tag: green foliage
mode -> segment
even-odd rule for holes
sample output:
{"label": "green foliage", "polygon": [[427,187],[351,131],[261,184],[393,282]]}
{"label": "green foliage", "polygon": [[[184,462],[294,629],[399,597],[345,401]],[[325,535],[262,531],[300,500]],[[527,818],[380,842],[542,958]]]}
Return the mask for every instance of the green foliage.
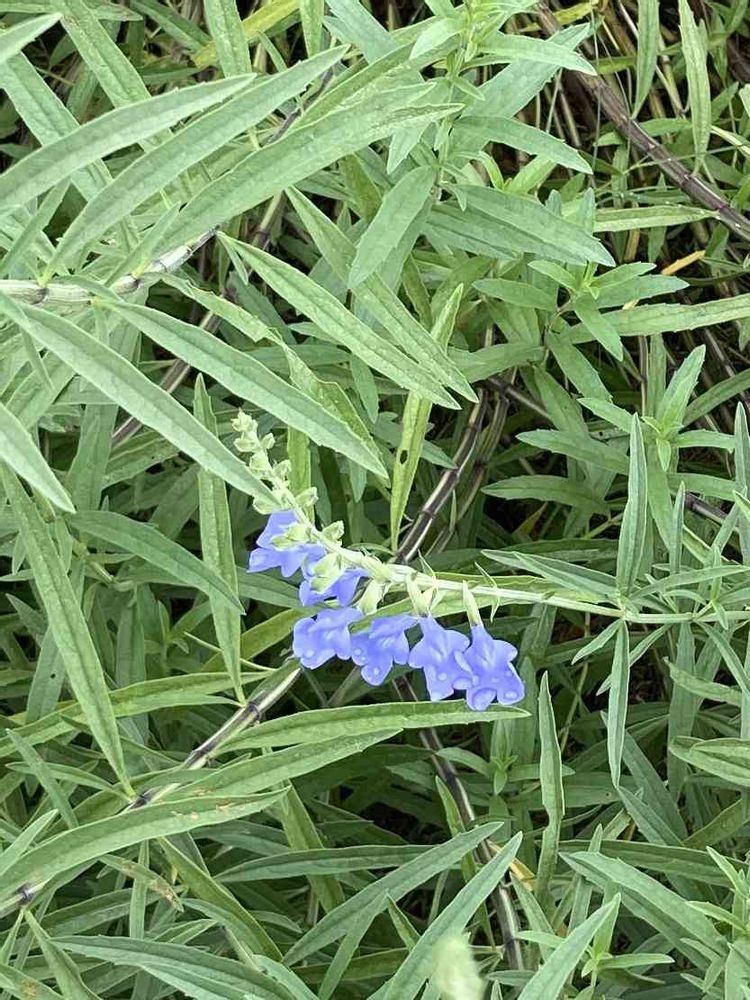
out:
{"label": "green foliage", "polygon": [[[740,1000],[750,997],[750,503],[748,235],[750,120],[748,3],[580,2],[551,12],[524,0],[366,0],[123,0],[6,0],[0,25],[0,997],[94,1000],[596,1000]],[[247,550],[277,501],[268,469],[277,470],[332,552],[373,570],[367,616],[391,587],[389,610],[429,607],[451,629],[483,617],[493,636],[516,644],[525,701],[473,712],[462,699],[430,703],[421,674],[398,667],[386,685],[369,687],[349,662],[305,671],[291,653],[293,625],[304,616],[294,585],[272,573],[246,575]]]}

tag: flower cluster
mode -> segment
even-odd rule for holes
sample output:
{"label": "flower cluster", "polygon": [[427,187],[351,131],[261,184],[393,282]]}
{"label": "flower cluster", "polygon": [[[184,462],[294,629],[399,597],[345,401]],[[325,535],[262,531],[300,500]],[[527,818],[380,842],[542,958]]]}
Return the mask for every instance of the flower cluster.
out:
{"label": "flower cluster", "polygon": [[[328,606],[295,624],[292,650],[305,668],[316,669],[332,658],[351,659],[361,670],[362,679],[373,686],[386,681],[394,663],[422,670],[431,700],[442,700],[462,691],[471,709],[484,710],[494,701],[507,705],[520,701],[524,695],[524,686],[512,663],[518,651],[509,643],[492,638],[480,622],[473,624],[470,638],[460,632],[444,628],[430,614],[418,616],[400,614],[374,618],[367,629],[352,632],[350,628],[365,616],[360,608],[351,606],[360,583],[370,575],[363,567],[343,566],[335,553],[328,553],[324,545],[311,541],[294,512],[289,510],[272,513],[249,558],[248,571],[255,572],[277,567],[286,578],[300,571],[303,579],[299,589],[300,601],[303,607],[335,600],[339,607]],[[419,624],[421,637],[411,648],[407,633]]]}

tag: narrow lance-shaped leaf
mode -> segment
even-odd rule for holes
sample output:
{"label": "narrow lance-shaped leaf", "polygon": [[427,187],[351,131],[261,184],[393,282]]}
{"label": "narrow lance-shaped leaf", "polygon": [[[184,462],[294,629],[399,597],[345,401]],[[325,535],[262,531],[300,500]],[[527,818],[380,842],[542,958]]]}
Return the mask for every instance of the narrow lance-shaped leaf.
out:
{"label": "narrow lance-shaped leaf", "polygon": [[48,465],[28,432],[13,414],[0,402],[0,456],[15,472],[26,480],[31,486],[59,508],[71,512],[75,509],[70,498]]}
{"label": "narrow lance-shaped leaf", "polygon": [[587,947],[593,936],[619,906],[620,898],[616,896],[612,901],[595,912],[565,937],[544,964],[537,970],[526,984],[519,996],[519,1000],[548,1000],[560,996],[565,984],[585,955]]}
{"label": "narrow lance-shaped leaf", "polygon": [[165,571],[182,585],[193,587],[207,594],[210,598],[235,611],[243,610],[234,588],[216,572],[187,550],[154,527],[111,511],[89,511],[84,514],[74,515],[68,522],[76,528],[80,534],[91,536],[134,555]]}
{"label": "narrow lance-shaped leaf", "polygon": [[[28,331],[34,339],[56,355],[114,402],[121,406],[142,423],[155,429],[178,448],[193,457],[200,466],[213,472],[242,491],[276,506],[276,502],[267,487],[248,471],[245,465],[212,435],[171,396],[144,376],[121,355],[69,320],[33,306],[23,306]],[[4,310],[0,298],[0,310]]]}
{"label": "narrow lance-shaped leaf", "polygon": [[28,852],[8,869],[0,894],[0,903],[13,897],[16,887],[33,878],[38,882],[46,881],[79,865],[92,862],[103,854],[112,853],[152,838],[170,836],[193,829],[227,822],[268,808],[283,797],[283,792],[274,792],[263,795],[251,796],[236,800],[207,796],[176,800],[150,805],[80,826],[50,838]]}
{"label": "narrow lance-shaped leaf", "polygon": [[439,872],[443,872],[498,829],[498,823],[480,825],[468,832],[458,834],[449,841],[431,849],[419,858],[405,864],[395,871],[370,884],[328,914],[295,943],[285,957],[287,964],[294,964],[345,935],[353,915],[370,906],[378,905],[385,909],[387,894],[395,901]]}
{"label": "narrow lance-shaped leaf", "polygon": [[697,24],[688,0],[679,0],[680,30],[687,82],[690,111],[690,118],[693,134],[697,167],[701,166],[707,150],[710,137],[712,121],[711,100],[711,89],[707,66],[708,52],[705,29]]}
{"label": "narrow lance-shaped leaf", "polygon": [[361,321],[329,292],[310,278],[289,265],[256,248],[243,245],[238,249],[263,279],[292,305],[311,319],[331,339],[345,347],[371,367],[392,379],[396,384],[416,391],[424,398],[455,408],[453,400],[432,377],[426,374],[415,362]]}
{"label": "narrow lance-shaped leaf", "polygon": [[[199,497],[199,517],[202,549],[205,562],[225,583],[231,592],[237,592],[237,574],[233,551],[232,527],[225,484],[220,478],[204,470],[200,470],[198,475]],[[241,608],[231,607],[211,596],[212,615],[217,638],[227,670],[239,699],[243,699],[240,656]],[[217,427],[210,400],[201,376],[196,381],[194,407],[195,416],[212,433],[216,434]]]}
{"label": "narrow lance-shaped leaf", "polygon": [[521,844],[522,836],[520,831],[462,888],[423,934],[384,989],[375,995],[383,1000],[414,1000],[431,973],[433,948],[443,935],[461,933],[471,917],[482,903],[495,889],[515,857]]}
{"label": "narrow lance-shaped leaf", "polygon": [[115,772],[127,789],[129,784],[117,725],[100,661],[86,624],[83,614],[51,536],[32,500],[28,497],[13,473],[0,467],[4,489],[18,522],[21,536],[40,596],[47,613],[49,625],[66,669],[67,677],[94,736]]}
{"label": "narrow lance-shaped leaf", "polygon": [[61,950],[57,944],[37,921],[28,909],[25,913],[25,918],[50,970],[54,976],[66,1000],[99,1000],[98,996],[85,985],[75,964],[68,954]]}
{"label": "narrow lance-shaped leaf", "polygon": [[632,113],[635,118],[643,104],[650,90],[657,64],[660,38],[659,7],[659,0],[638,0],[638,32],[636,58],[636,78],[637,82],[635,99],[633,104]]}
{"label": "narrow lance-shaped leaf", "polygon": [[[456,364],[437,343],[434,337],[408,310],[397,295],[378,274],[372,274],[357,286],[354,292],[355,301],[388,333],[394,342],[447,387],[474,401],[476,397]],[[306,197],[292,188],[287,194],[322,256],[341,280],[351,285],[350,272],[357,248],[342,230]]]}
{"label": "narrow lance-shaped leaf", "polygon": [[180,119],[205,109],[233,94],[248,81],[235,79],[195,85],[186,89],[174,90],[104,114],[34,151],[0,175],[0,200],[9,205],[25,203],[48,188],[111,152],[154,135]]}
{"label": "narrow lance-shaped leaf", "polygon": [[60,15],[56,13],[25,20],[5,30],[0,33],[0,64],[5,62],[21,51],[26,45],[55,24],[59,19]]}
{"label": "narrow lance-shaped leaf", "polygon": [[645,453],[639,418],[635,414],[632,419],[630,439],[630,456],[628,482],[628,496],[622,520],[618,547],[616,576],[618,589],[623,596],[629,594],[635,587],[644,550],[648,519],[648,489]]}
{"label": "narrow lance-shaped leaf", "polygon": [[251,66],[248,44],[242,33],[242,27],[235,0],[204,0],[204,9],[209,31],[216,47],[218,61],[224,75],[228,76],[250,72]]}
{"label": "narrow lance-shaped leaf", "polygon": [[249,155],[229,171],[203,187],[185,206],[168,237],[168,245],[173,246],[188,242],[206,230],[244,212],[339,159],[403,127],[416,126],[440,119],[454,109],[453,105],[413,105],[415,101],[425,98],[429,87],[417,86],[395,89],[368,96],[367,100],[340,108],[306,126],[303,120],[274,142]]}
{"label": "narrow lance-shaped leaf", "polygon": [[607,749],[609,765],[613,783],[616,788],[619,786],[620,780],[627,714],[630,670],[628,629],[624,622],[619,622],[611,672],[607,718]]}
{"label": "narrow lance-shaped leaf", "polygon": [[540,775],[542,802],[548,817],[548,822],[542,834],[542,845],[539,857],[535,894],[543,908],[548,902],[549,886],[556,867],[558,847],[565,808],[562,775],[562,763],[553,709],[549,689],[549,675],[545,673],[539,692],[539,703]]}
{"label": "narrow lance-shaped leaf", "polygon": [[312,435],[317,442],[349,457],[369,470],[384,475],[385,470],[365,427],[355,429],[339,415],[321,406],[318,400],[282,379],[254,358],[250,352],[241,352],[201,329],[167,314],[145,306],[119,303],[110,306],[159,345],[187,361],[194,367],[211,375],[237,395],[272,414],[283,422]]}
{"label": "narrow lance-shaped leaf", "polygon": [[265,79],[255,81],[238,94],[232,96],[219,107],[183,128],[173,136],[142,155],[119,172],[116,178],[75,217],[58,245],[51,267],[71,260],[76,254],[158,192],[172,183],[176,174],[186,170],[224,145],[237,135],[256,124],[277,107],[301,91],[320,74],[326,71],[340,58],[342,50],[338,48]]}
{"label": "narrow lance-shaped leaf", "polygon": [[429,199],[434,175],[431,167],[419,167],[405,174],[385,196],[377,213],[359,242],[350,274],[350,282],[354,287],[377,270],[395,248]]}

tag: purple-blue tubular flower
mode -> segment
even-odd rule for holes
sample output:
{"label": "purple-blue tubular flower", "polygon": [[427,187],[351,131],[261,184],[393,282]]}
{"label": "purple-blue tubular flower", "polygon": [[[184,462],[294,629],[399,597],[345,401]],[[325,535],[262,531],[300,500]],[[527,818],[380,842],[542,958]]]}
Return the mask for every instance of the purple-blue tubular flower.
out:
{"label": "purple-blue tubular flower", "polygon": [[405,632],[416,623],[416,619],[407,613],[373,620],[368,630],[356,633],[352,637],[351,657],[354,663],[361,667],[361,676],[369,684],[376,686],[384,682],[394,663],[405,665],[409,658],[409,645]]}
{"label": "purple-blue tubular flower", "polygon": [[517,655],[517,648],[505,641],[493,639],[482,625],[472,626],[472,642],[467,650],[457,652],[455,658],[463,673],[454,686],[459,690],[465,690],[467,703],[474,710],[483,711],[494,701],[504,705],[512,705],[523,699],[525,692],[524,684],[511,662]]}
{"label": "purple-blue tubular flower", "polygon": [[456,654],[465,651],[469,645],[468,637],[454,630],[445,629],[431,616],[420,619],[420,625],[423,637],[413,648],[409,657],[409,665],[413,667],[423,669],[428,692],[432,701],[442,700],[452,695],[457,688],[456,681],[463,677],[463,668],[457,663]]}
{"label": "purple-blue tubular flower", "polygon": [[302,606],[308,606],[323,602],[330,599],[336,599],[342,607],[349,605],[354,597],[360,580],[368,575],[364,570],[356,568],[346,569],[329,587],[322,591],[316,591],[313,587],[312,583],[314,579],[314,566],[309,560],[301,567],[305,578],[299,589],[299,596]]}
{"label": "purple-blue tubular flower", "polygon": [[270,514],[265,527],[258,538],[255,549],[250,553],[248,564],[248,572],[261,572],[274,568],[279,568],[283,577],[288,578],[305,565],[308,560],[315,561],[321,558],[326,552],[322,546],[310,543],[303,543],[285,548],[277,548],[273,543],[279,538],[293,525],[298,522],[294,511],[281,511]]}
{"label": "purple-blue tubular flower", "polygon": [[305,668],[316,669],[331,658],[348,659],[351,654],[352,639],[349,630],[349,626],[363,617],[362,612],[355,608],[341,608],[331,609],[325,608],[313,617],[303,619],[297,622],[293,631],[293,652]]}

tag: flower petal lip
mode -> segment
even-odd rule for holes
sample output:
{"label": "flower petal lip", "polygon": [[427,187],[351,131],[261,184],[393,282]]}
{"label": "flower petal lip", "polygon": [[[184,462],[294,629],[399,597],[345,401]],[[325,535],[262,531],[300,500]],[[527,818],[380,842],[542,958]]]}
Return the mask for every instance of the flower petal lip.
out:
{"label": "flower petal lip", "polygon": [[472,629],[471,647],[456,654],[456,660],[463,672],[458,680],[457,689],[466,691],[467,702],[471,708],[484,711],[493,700],[505,705],[515,704],[525,697],[525,687],[512,662],[518,651],[513,645],[503,640],[493,639],[482,625],[474,625]]}
{"label": "flower petal lip", "polygon": [[351,638],[349,626],[363,617],[362,612],[355,608],[325,608],[313,617],[302,619],[295,624],[293,632],[293,652],[305,668],[316,669],[335,656],[341,659],[348,659],[351,653]]}
{"label": "flower petal lip", "polygon": [[361,676],[368,683],[374,686],[381,684],[387,677],[394,664],[406,664],[409,657],[409,643],[405,633],[417,620],[406,613],[373,620],[368,630],[356,633],[352,638],[351,658],[361,669]]}
{"label": "flower petal lip", "polygon": [[457,660],[456,655],[468,647],[470,641],[468,637],[457,631],[444,628],[433,617],[429,616],[419,620],[423,637],[412,649],[408,661],[410,666],[423,669],[430,700],[442,700],[453,695],[464,674],[464,669]]}

